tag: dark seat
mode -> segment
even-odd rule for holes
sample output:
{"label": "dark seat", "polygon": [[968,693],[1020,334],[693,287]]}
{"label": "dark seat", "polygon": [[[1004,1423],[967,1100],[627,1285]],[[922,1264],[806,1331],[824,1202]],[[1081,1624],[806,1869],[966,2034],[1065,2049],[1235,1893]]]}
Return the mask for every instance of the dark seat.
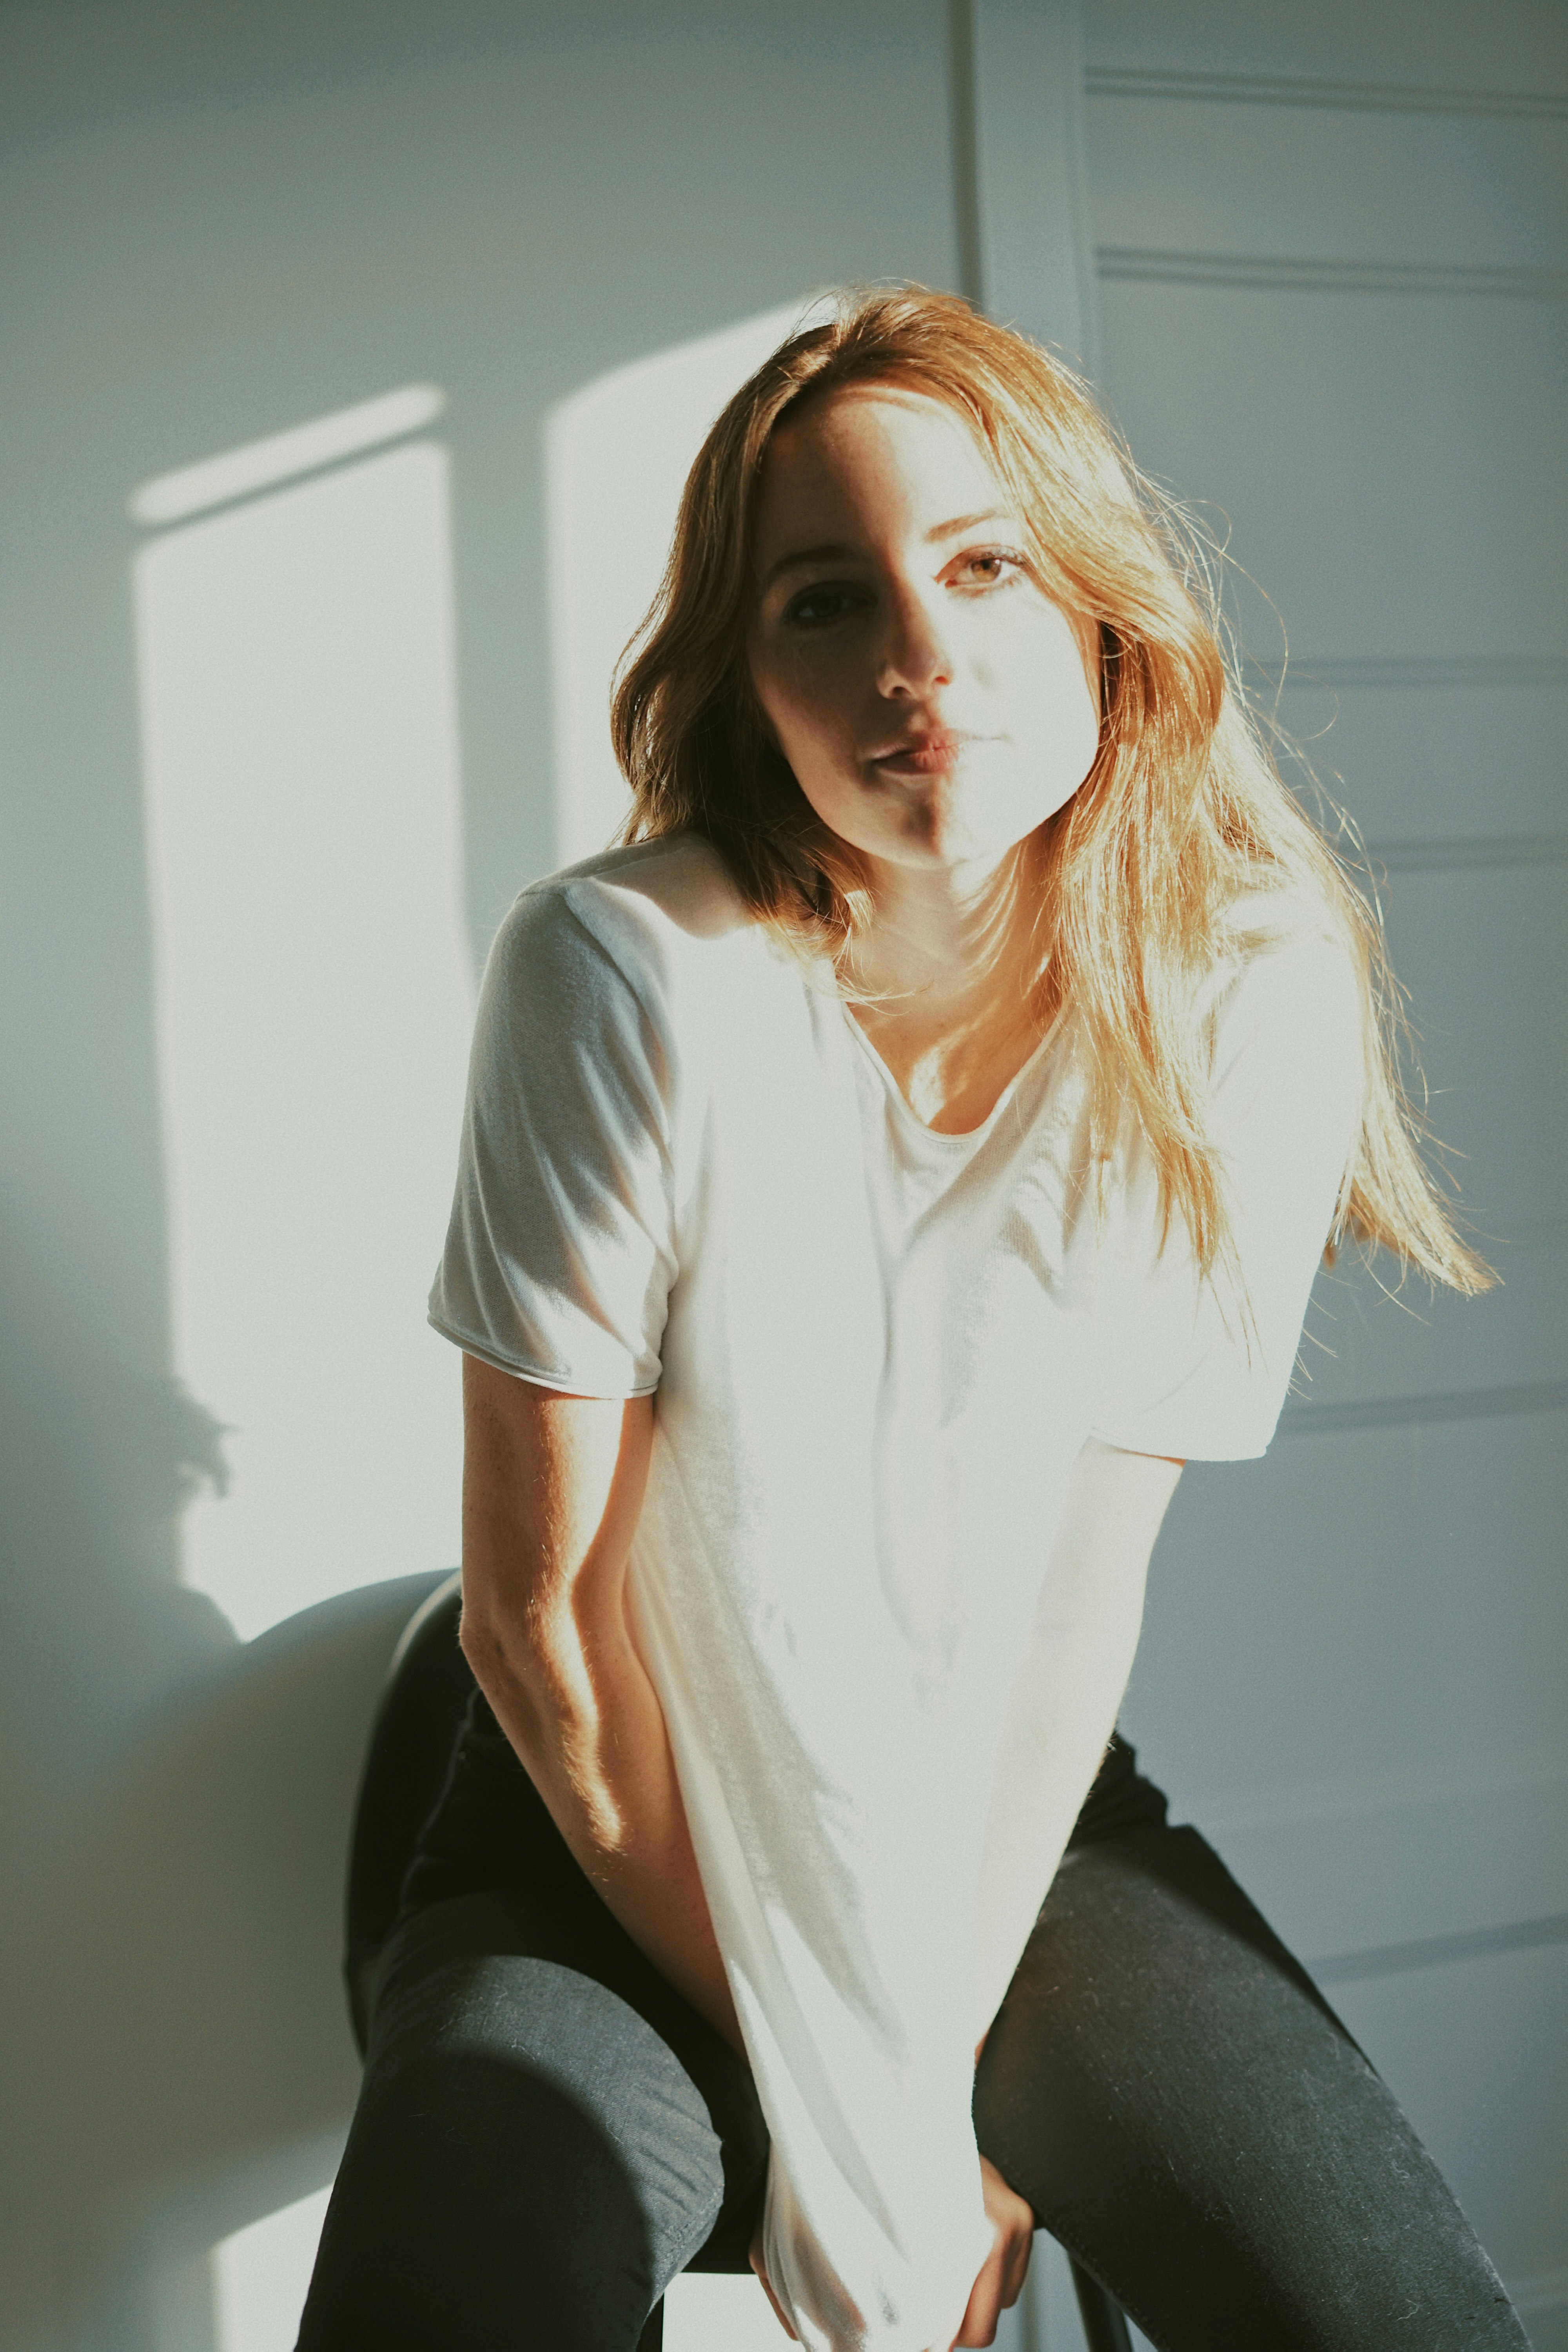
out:
{"label": "dark seat", "polygon": [[370,1993],[377,1959],[396,1916],[402,1884],[422,1828],[441,1793],[459,1723],[475,1682],[457,1640],[461,1601],[458,1572],[439,1579],[410,1619],[397,1644],[372,1728],[353,1821],[346,1888],[344,1969],[352,2025],[363,2058],[368,2039]]}
{"label": "dark seat", "polygon": [[[458,1729],[475,1681],[457,1641],[461,1601],[458,1574],[455,1570],[436,1583],[411,1618],[395,1649],[369,1741],[353,1823],[347,1881],[344,1970],[353,2030],[363,2057],[368,2040],[370,1995],[379,1954],[396,1916],[402,1884],[422,1828],[441,1793]],[[1131,2341],[1121,2312],[1098,2281],[1068,2257],[1089,2352],[1131,2352]],[[662,2304],[652,2314],[638,2352],[655,2352],[661,2340]]]}

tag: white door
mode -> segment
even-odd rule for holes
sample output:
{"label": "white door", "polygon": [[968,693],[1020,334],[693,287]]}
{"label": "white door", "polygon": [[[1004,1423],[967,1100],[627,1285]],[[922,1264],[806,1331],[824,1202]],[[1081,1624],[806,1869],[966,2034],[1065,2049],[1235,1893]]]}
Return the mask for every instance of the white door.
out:
{"label": "white door", "polygon": [[1319,1979],[1407,2107],[1520,2300],[1537,2347],[1568,2345],[1568,2224],[1560,2158],[1568,2115],[1564,1555],[1568,1346],[1568,1056],[1563,1028],[1568,831],[1563,436],[1568,215],[1568,12],[1518,4],[1421,5],[1086,0],[1081,24],[1054,0],[976,0],[977,254],[988,306],[1083,352],[1142,466],[1229,527],[1243,642],[1265,689],[1290,648],[1279,717],[1370,844],[1398,972],[1413,994],[1437,1135],[1455,1149],[1466,1210],[1505,1287],[1473,1305],[1382,1297],[1378,1278],[1348,1265],[1319,1280],[1294,1398],[1266,1464],[1188,1470],[1157,1555],[1143,1645],[1123,1721],[1179,1818],[1195,1820]]}

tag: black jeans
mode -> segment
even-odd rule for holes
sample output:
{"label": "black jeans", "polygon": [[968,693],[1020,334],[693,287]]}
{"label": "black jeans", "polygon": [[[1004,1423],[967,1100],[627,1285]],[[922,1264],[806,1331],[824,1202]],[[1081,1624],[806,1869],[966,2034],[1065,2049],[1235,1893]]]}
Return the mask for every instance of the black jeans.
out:
{"label": "black jeans", "polygon": [[[1163,2352],[1518,2352],[1527,2341],[1498,2277],[1396,2104],[1317,1990],[1194,1830],[1167,1825],[1164,1801],[1118,1739],[1102,1768],[984,2048],[973,2091],[979,2147]],[[300,2352],[630,2352],[658,2344],[658,2299],[681,2269],[742,2270],[765,2180],[768,2141],[748,2067],[658,1974],[589,1887],[481,1701],[476,1703],[379,1969],[364,2084],[330,2208],[299,2341]]]}

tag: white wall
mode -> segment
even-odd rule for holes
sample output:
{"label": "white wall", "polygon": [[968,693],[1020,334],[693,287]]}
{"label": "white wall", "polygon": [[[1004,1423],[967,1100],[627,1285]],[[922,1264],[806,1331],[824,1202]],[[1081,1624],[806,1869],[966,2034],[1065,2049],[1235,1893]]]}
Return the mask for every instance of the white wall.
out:
{"label": "white wall", "polygon": [[0,1950],[7,2042],[0,2245],[0,2343],[55,2352],[264,2352],[263,2279],[289,2287],[357,2079],[336,1967],[344,1837],[369,1709],[398,1624],[455,1550],[455,1359],[422,1325],[449,1187],[469,991],[490,931],[515,890],[601,824],[557,751],[550,649],[607,609],[594,591],[605,483],[582,475],[619,383],[664,389],[650,459],[664,499],[681,461],[669,435],[743,374],[763,317],[848,277],[955,274],[941,0],[807,0],[801,5],[400,0],[226,12],[152,0],[59,0],[0,16],[0,314],[6,348],[0,704],[5,709],[0,1408],[9,1582],[0,1666],[0,1836],[23,1896]]}

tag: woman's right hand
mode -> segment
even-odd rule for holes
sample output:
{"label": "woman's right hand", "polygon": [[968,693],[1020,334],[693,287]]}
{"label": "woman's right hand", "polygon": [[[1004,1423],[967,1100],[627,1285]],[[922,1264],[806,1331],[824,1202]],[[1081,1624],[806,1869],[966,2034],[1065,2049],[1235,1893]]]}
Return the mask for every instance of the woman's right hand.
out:
{"label": "woman's right hand", "polygon": [[[1033,2209],[1006,2181],[995,2167],[982,2155],[980,2158],[984,2208],[993,2236],[992,2249],[976,2278],[953,2348],[993,2345],[1000,2311],[1016,2304],[1026,2279],[1037,2222]],[[799,2341],[773,2291],[765,2268],[763,2218],[759,2216],[749,2251],[749,2260],[782,2326],[792,2341]]]}

